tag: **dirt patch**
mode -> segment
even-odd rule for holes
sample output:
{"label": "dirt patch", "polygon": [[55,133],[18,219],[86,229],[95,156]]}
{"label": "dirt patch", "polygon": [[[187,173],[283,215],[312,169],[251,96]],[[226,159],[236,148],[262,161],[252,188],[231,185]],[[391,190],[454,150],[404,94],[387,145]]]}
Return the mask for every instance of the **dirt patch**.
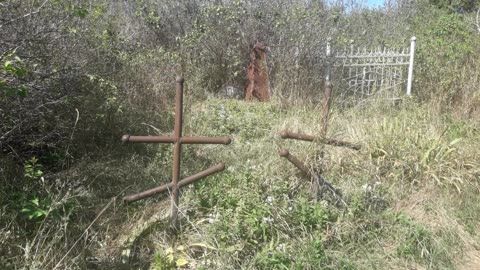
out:
{"label": "dirt patch", "polygon": [[398,213],[402,212],[408,215],[414,220],[430,229],[430,230],[435,231],[447,228],[453,228],[461,241],[462,251],[462,255],[455,258],[456,269],[465,270],[469,270],[480,269],[480,249],[477,243],[465,229],[463,225],[458,223],[454,216],[448,213],[444,206],[438,204],[438,195],[435,191],[423,189],[413,193],[405,199],[397,203],[395,207],[395,212]]}

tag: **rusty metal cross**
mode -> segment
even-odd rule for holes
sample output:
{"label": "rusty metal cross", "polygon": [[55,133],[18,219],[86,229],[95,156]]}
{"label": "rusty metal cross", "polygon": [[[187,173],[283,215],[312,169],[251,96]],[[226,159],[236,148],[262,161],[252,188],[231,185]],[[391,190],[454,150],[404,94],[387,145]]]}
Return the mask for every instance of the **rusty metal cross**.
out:
{"label": "rusty metal cross", "polygon": [[178,229],[178,210],[179,198],[178,200],[179,187],[189,184],[195,181],[225,169],[224,163],[220,163],[205,170],[180,180],[181,156],[181,148],[182,144],[223,144],[227,145],[231,143],[231,138],[227,136],[221,137],[214,137],[182,136],[183,92],[183,87],[184,79],[180,77],[176,77],[176,95],[174,132],[173,136],[136,136],[126,135],[122,136],[122,142],[139,143],[174,143],[173,159],[172,182],[135,194],[123,197],[124,202],[131,202],[145,198],[166,190],[172,189],[171,204],[171,225],[173,229]]}

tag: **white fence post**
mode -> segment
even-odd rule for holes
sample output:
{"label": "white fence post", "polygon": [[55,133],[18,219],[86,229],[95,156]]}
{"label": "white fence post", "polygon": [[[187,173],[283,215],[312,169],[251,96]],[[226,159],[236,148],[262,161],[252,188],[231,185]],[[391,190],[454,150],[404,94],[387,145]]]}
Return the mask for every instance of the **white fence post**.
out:
{"label": "white fence post", "polygon": [[326,69],[326,78],[325,78],[327,82],[330,82],[331,72],[331,56],[332,52],[331,47],[331,37],[329,37],[327,38],[326,55],[326,64],[327,62]]}
{"label": "white fence post", "polygon": [[408,73],[407,90],[407,96],[411,96],[412,85],[413,79],[413,73],[414,59],[415,49],[416,37],[412,37],[411,40],[410,53],[410,57]]}

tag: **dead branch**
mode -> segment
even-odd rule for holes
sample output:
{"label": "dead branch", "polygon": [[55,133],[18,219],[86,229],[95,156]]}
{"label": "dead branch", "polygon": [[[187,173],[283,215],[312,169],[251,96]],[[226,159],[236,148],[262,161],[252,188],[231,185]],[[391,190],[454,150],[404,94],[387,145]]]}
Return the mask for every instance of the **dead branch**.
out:
{"label": "dead branch", "polygon": [[1,29],[4,26],[15,22],[21,20],[39,13],[40,11],[50,0],[45,0],[36,11],[31,12],[17,18],[11,20],[1,25],[0,26]]}

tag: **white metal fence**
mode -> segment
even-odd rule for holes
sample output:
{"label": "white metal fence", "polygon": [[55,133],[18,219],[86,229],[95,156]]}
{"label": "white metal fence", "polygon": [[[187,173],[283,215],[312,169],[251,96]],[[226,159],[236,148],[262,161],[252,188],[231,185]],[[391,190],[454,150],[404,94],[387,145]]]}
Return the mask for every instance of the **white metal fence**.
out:
{"label": "white metal fence", "polygon": [[[355,48],[353,42],[350,47],[351,48],[335,52],[334,61],[336,67],[340,67],[342,79],[345,85],[344,89],[340,89],[342,95],[348,95],[361,98],[382,94],[384,97],[398,99],[402,88],[405,89],[408,96],[412,95],[413,70],[416,38],[412,36],[410,47],[398,49],[388,48],[379,48],[373,49],[361,48]],[[329,55],[330,46],[328,44],[327,49],[327,55]]]}

